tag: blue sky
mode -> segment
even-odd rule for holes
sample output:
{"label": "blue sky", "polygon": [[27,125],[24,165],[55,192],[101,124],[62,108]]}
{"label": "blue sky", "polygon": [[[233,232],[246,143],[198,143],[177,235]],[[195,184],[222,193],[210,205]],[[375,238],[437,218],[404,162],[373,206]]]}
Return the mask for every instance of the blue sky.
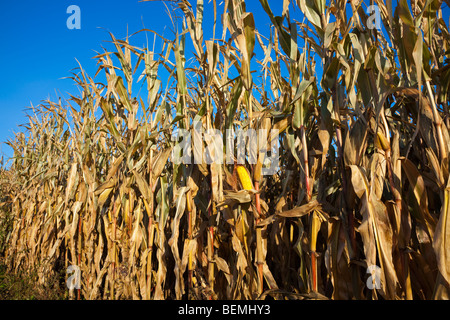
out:
{"label": "blue sky", "polygon": [[[172,25],[165,6],[161,1],[143,2],[136,0],[88,0],[41,0],[39,1],[0,1],[0,41],[1,45],[0,54],[2,69],[0,82],[0,155],[12,156],[12,150],[4,142],[16,132],[20,131],[19,125],[26,122],[25,109],[32,104],[36,106],[44,99],[56,100],[58,96],[68,97],[67,92],[74,94],[79,92],[71,79],[61,79],[70,75],[71,70],[78,67],[76,58],[92,77],[97,69],[96,62],[92,58],[96,52],[102,52],[101,46],[109,46],[104,42],[110,40],[107,31],[111,31],[119,40],[127,36],[127,26],[129,34],[139,31],[144,27],[165,35],[169,39],[173,39]],[[270,27],[258,0],[248,0],[246,10],[254,13],[257,27]],[[69,5],[77,5],[81,12],[81,30],[69,30],[66,23],[71,14],[66,12]],[[130,41],[133,45],[144,46],[146,42],[143,32]],[[281,14],[282,2],[277,0],[271,3],[272,10],[277,14]],[[210,14],[205,16],[204,26],[212,26],[213,16]],[[212,2],[205,0],[205,11],[212,7]],[[218,9],[218,20],[223,10],[223,3]],[[220,39],[221,33],[219,28],[215,33]]]}
{"label": "blue sky", "polygon": [[[12,157],[12,149],[3,143],[13,135],[13,131],[20,131],[19,125],[26,122],[25,109],[32,104],[36,106],[43,100],[49,99],[56,101],[59,96],[68,98],[67,92],[76,95],[79,91],[71,79],[61,79],[69,76],[72,69],[79,67],[76,58],[92,77],[97,70],[96,61],[91,58],[103,50],[101,46],[110,46],[105,42],[110,40],[107,30],[112,32],[118,40],[126,37],[127,31],[132,34],[144,28],[152,29],[169,39],[173,39],[172,24],[162,1],[142,2],[135,0],[51,0],[34,1],[25,0],[23,1],[0,1],[0,41],[1,45],[0,56],[2,71],[0,80],[0,156]],[[270,24],[258,0],[246,0],[247,10],[254,13],[256,26],[261,33],[268,35]],[[68,30],[66,23],[71,14],[66,12],[69,5],[77,5],[81,11],[81,30]],[[213,17],[212,12],[212,1],[204,0],[206,14],[204,19],[205,41],[212,36]],[[282,15],[283,0],[270,0],[270,6],[275,15]],[[141,33],[130,40],[131,44],[137,46],[144,46],[146,42],[145,34]],[[222,0],[218,0],[218,24],[223,10]],[[296,8],[291,14],[301,22],[300,11]],[[448,22],[449,8],[445,6],[444,19]],[[221,28],[217,27],[216,37],[221,38]],[[256,57],[262,61],[263,56]],[[257,43],[255,50],[260,49]]]}

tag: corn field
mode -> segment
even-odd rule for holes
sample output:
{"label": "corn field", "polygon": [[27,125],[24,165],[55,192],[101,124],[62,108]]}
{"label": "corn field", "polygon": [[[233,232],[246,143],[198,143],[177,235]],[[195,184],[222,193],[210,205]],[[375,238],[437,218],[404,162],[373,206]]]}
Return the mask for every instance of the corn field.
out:
{"label": "corn field", "polygon": [[[177,16],[179,29],[170,40],[146,29],[142,30],[162,43],[161,51],[133,46],[131,38],[117,39],[111,33],[111,48],[95,55],[98,71],[93,77],[81,67],[70,75],[81,93],[33,107],[22,130],[8,141],[15,155],[3,164],[0,173],[0,223],[11,225],[1,244],[10,273],[37,269],[36,283],[44,284],[48,278],[75,265],[80,269],[81,287],[66,289],[69,299],[450,299],[450,225],[449,134],[450,46],[449,21],[444,21],[441,7],[450,5],[447,0],[386,1],[330,0],[283,0],[283,12],[273,12],[268,0],[259,1],[271,24],[268,32],[259,33],[252,12],[246,11],[245,0],[224,0],[222,12],[218,12],[219,3],[213,0],[214,25],[203,24],[204,0],[166,2]],[[226,130],[264,130],[258,142],[278,145],[277,172],[264,176],[268,153],[258,152],[255,163],[243,162],[182,163],[173,160],[185,154],[174,133],[186,132],[195,135],[194,122],[205,132],[212,130],[222,136],[225,150]],[[372,19],[366,9],[371,3],[379,8],[382,30],[371,27]],[[192,152],[203,155],[214,142],[204,138]],[[214,31],[212,39],[204,40],[204,28]],[[379,280],[379,286],[371,286],[373,279]]]}

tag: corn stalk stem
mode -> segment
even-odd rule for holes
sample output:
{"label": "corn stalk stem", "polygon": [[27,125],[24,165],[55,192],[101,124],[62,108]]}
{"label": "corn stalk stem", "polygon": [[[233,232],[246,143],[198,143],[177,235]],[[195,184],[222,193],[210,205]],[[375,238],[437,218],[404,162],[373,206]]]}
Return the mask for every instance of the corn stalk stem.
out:
{"label": "corn stalk stem", "polygon": [[[192,213],[192,206],[191,191],[189,191],[187,197],[186,196],[186,201],[188,209],[188,238],[190,242],[192,239],[193,228],[192,223],[193,214]],[[192,282],[193,270],[192,251],[189,252],[188,263],[188,290],[192,290]]]}
{"label": "corn stalk stem", "polygon": [[[393,195],[396,205],[398,211],[396,215],[397,217],[401,217],[402,207],[402,201],[400,193],[396,187],[394,182],[393,175],[390,141],[389,130],[387,121],[385,115],[384,108],[385,107],[381,106],[380,114],[382,122],[385,132],[387,144],[385,152],[385,155],[387,164],[388,178],[392,195]],[[403,253],[401,260],[403,274],[405,274],[405,288],[407,299],[412,299],[411,285],[411,281],[409,273],[409,267],[407,257],[407,253]],[[373,70],[369,70],[369,77],[371,86],[375,99],[376,104],[378,105],[379,99],[378,90],[376,86],[375,77],[373,73]],[[410,148],[414,139],[418,132],[419,127],[417,124],[417,127],[410,145],[409,146],[406,155],[407,156]],[[400,231],[400,219],[396,219],[399,224],[395,227],[397,227],[397,235]],[[439,119],[439,117],[433,112],[435,119]],[[419,107],[421,103],[419,100]],[[430,97],[431,101],[432,99],[431,95]],[[420,118],[420,114],[418,120],[418,122]],[[438,134],[440,127],[439,125]],[[428,81],[427,84],[429,86]]]}
{"label": "corn stalk stem", "polygon": [[113,237],[112,260],[113,258],[112,267],[112,276],[111,281],[110,296],[113,301],[114,299],[114,295],[115,279],[116,259],[116,203],[114,203],[113,216],[114,216],[113,221]]}
{"label": "corn stalk stem", "polygon": [[[64,238],[64,248],[66,248],[65,252],[64,251],[65,263],[65,270],[67,270],[69,265],[68,252],[70,251],[67,249],[68,247],[68,237],[67,234]],[[65,280],[67,281],[68,279],[67,274]],[[68,298],[71,299],[71,297]],[[69,293],[70,295],[70,292]]]}
{"label": "corn stalk stem", "polygon": [[[391,155],[391,151],[387,149],[386,154],[386,159],[388,171],[389,182],[392,194],[395,200],[396,206],[398,210],[399,215],[401,215],[402,205],[402,201],[401,196],[394,183],[393,177],[393,173]],[[399,226],[396,227],[399,228]]]}
{"label": "corn stalk stem", "polygon": [[[207,242],[208,248],[208,279],[211,290],[214,290],[214,265],[213,261],[214,251],[213,243],[214,235],[214,229],[211,225],[209,228],[208,244]],[[212,296],[210,296],[208,300],[212,300]]]}
{"label": "corn stalk stem", "polygon": [[438,136],[438,140],[440,152],[439,151],[441,161],[443,162],[448,156],[446,152],[442,131],[442,122],[438,112],[429,81],[430,80],[426,80],[426,85],[430,101],[431,101],[432,109],[434,120],[434,124],[435,124]]}
{"label": "corn stalk stem", "polygon": [[[147,212],[149,220],[147,229],[148,235],[148,248],[149,250],[147,258],[147,268],[146,273],[147,277],[146,281],[146,287],[147,299],[150,300],[151,296],[152,267],[153,242],[154,236],[155,226],[153,222],[154,201],[153,192],[153,176],[152,172],[153,156],[153,150],[150,150],[149,164],[149,187],[152,192],[150,195],[149,211]],[[144,198],[144,206],[146,207],[146,201]]]}
{"label": "corn stalk stem", "polygon": [[[260,220],[261,214],[260,198],[260,194],[256,193],[255,198],[255,203],[258,216],[256,219],[256,262],[258,270],[258,294],[261,295],[263,291],[264,280],[263,273],[263,266],[264,262],[262,244],[263,241],[262,236],[262,228],[257,226]],[[254,183],[256,191],[259,191],[259,181],[255,181]]]}
{"label": "corn stalk stem", "polygon": [[[385,151],[388,171],[389,182],[391,191],[396,203],[397,210],[396,217],[400,217],[400,219],[396,219],[398,225],[396,226],[398,235],[400,233],[401,223],[402,201],[401,196],[394,183],[393,176],[392,164],[391,159],[391,150],[389,149]],[[408,252],[402,252],[401,262],[402,268],[402,273],[404,277],[404,281],[405,289],[407,300],[412,300],[412,292],[410,274],[409,270],[408,257]]]}
{"label": "corn stalk stem", "polygon": [[[81,250],[82,241],[81,237],[82,233],[81,234],[82,226],[82,222],[81,215],[80,215],[78,223],[78,251],[77,264],[80,269],[81,267]],[[81,288],[77,289],[77,300],[80,300],[81,296]]]}
{"label": "corn stalk stem", "polygon": [[151,295],[152,270],[152,263],[153,245],[152,245],[154,237],[155,229],[155,224],[153,223],[153,219],[152,216],[149,220],[148,239],[148,248],[149,250],[147,258],[147,290],[147,299],[150,299]]}
{"label": "corn stalk stem", "polygon": [[403,253],[402,261],[404,272],[406,275],[405,283],[406,299],[409,300],[413,300],[412,289],[411,279],[410,275],[409,262],[409,254],[406,252]]}
{"label": "corn stalk stem", "polygon": [[315,251],[311,251],[311,265],[312,283],[312,289],[315,293],[316,292],[318,291],[317,276],[317,260],[316,253]]}
{"label": "corn stalk stem", "polygon": [[[213,260],[214,254],[214,226],[210,225],[208,229],[207,246],[208,269],[208,281],[212,292],[214,292],[214,264]],[[211,193],[211,205],[208,209],[210,221],[210,224],[213,213],[212,212],[213,201],[212,196],[212,191]],[[212,301],[212,296],[210,295],[208,299]]]}
{"label": "corn stalk stem", "polygon": [[391,152],[390,141],[389,130],[383,107],[380,113],[385,130],[386,138],[388,144],[387,149],[386,151],[385,149],[385,154],[387,165],[389,182],[392,194],[395,200],[396,206],[398,209],[398,214],[401,215],[402,205],[402,201],[401,196],[394,182],[393,175],[392,163]]}
{"label": "corn stalk stem", "polygon": [[312,194],[310,183],[309,172],[308,151],[307,147],[306,134],[304,125],[303,124],[300,128],[301,139],[302,143],[303,155],[304,164],[305,168],[304,167],[305,177],[305,184],[307,201],[309,202],[311,200]]}
{"label": "corn stalk stem", "polygon": [[[342,190],[348,190],[346,174],[343,155],[343,143],[342,132],[340,126],[340,120],[339,107],[336,92],[336,87],[333,87],[332,92],[332,96],[334,108],[335,116],[339,123],[335,128],[336,136],[336,143],[338,151],[338,164],[341,172],[342,186]],[[348,211],[345,194],[342,198],[344,203],[343,208],[345,213],[347,213],[347,225],[352,251],[350,255],[352,260],[354,259],[357,251],[356,242],[355,225],[353,211],[349,209]]]}

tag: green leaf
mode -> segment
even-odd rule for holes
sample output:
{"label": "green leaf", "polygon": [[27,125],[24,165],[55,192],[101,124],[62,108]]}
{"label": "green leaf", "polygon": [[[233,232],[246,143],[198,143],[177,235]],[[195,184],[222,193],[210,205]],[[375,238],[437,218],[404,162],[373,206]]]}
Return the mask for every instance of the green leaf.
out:
{"label": "green leaf", "polygon": [[187,93],[187,85],[185,72],[184,67],[184,55],[181,53],[185,50],[181,47],[181,42],[177,40],[176,44],[173,49],[174,51],[176,63],[177,85],[178,93],[182,95],[186,95]]}
{"label": "green leaf", "polygon": [[119,76],[116,81],[116,83],[115,87],[118,94],[120,98],[120,100],[123,104],[125,107],[127,111],[131,112],[132,110],[127,91],[123,83],[123,81],[122,77]]}
{"label": "green leaf", "polygon": [[423,43],[422,36],[420,32],[420,30],[418,30],[419,34],[413,51],[412,54],[416,68],[416,78],[418,83],[419,93],[419,101],[421,101],[421,92],[420,88],[422,87],[422,75],[423,55]]}
{"label": "green leaf", "polygon": [[424,179],[420,173],[417,168],[411,161],[407,159],[402,159],[402,166],[410,184],[413,189],[414,196],[420,209],[421,221],[426,227],[428,231],[430,238],[433,238],[436,225],[436,221],[434,219],[430,214],[428,208],[428,197]]}
{"label": "green leaf", "polygon": [[335,22],[331,22],[330,24],[329,22],[325,28],[324,45],[325,48],[329,48],[332,42],[335,29],[336,25]]}
{"label": "green leaf", "polygon": [[272,23],[275,27],[279,36],[279,39],[281,47],[285,53],[286,55],[290,55],[291,52],[290,43],[291,38],[288,32],[286,32],[283,26],[283,22],[284,18],[285,17],[275,16],[274,15],[270,8],[269,4],[267,0],[259,0],[263,8],[269,17]]}
{"label": "green leaf", "polygon": [[310,22],[316,27],[320,29],[322,27],[321,24],[321,19],[319,14],[315,9],[316,5],[314,4],[313,0],[300,0],[299,3],[300,8]]}
{"label": "green leaf", "polygon": [[357,35],[353,33],[350,33],[349,35],[351,42],[353,46],[353,54],[356,60],[358,60],[362,65],[365,61],[365,59],[362,46],[359,40]]}
{"label": "green leaf", "polygon": [[243,15],[243,19],[244,33],[246,43],[247,51],[248,56],[247,57],[248,61],[250,61],[253,54],[253,52],[255,44],[255,24],[253,14],[249,12],[248,12]]}
{"label": "green leaf", "polygon": [[322,87],[324,90],[328,90],[332,89],[335,85],[336,80],[338,75],[340,63],[339,64],[339,59],[335,57],[333,57],[325,72],[321,83]]}
{"label": "green leaf", "polygon": [[367,106],[369,105],[372,99],[371,88],[369,78],[367,71],[363,68],[361,68],[357,76],[358,88],[358,94],[360,94],[363,100],[364,105]]}
{"label": "green leaf", "polygon": [[[436,255],[437,265],[440,273],[445,280],[449,283],[450,281],[450,264],[448,263],[450,259],[450,248],[449,244],[450,238],[450,208],[449,204],[450,194],[450,183],[447,183],[447,188],[445,189],[444,200],[443,206],[442,206],[439,219],[436,228],[436,232],[433,241],[433,248]],[[450,179],[447,181],[450,182]]]}
{"label": "green leaf", "polygon": [[315,79],[314,77],[308,80],[304,79],[303,79],[298,87],[295,95],[292,101],[291,100],[291,104],[294,104],[302,95],[308,87],[309,86],[315,81]]}
{"label": "green leaf", "polygon": [[411,27],[414,27],[413,17],[412,16],[408,5],[406,1],[407,0],[399,0],[397,10],[398,10],[398,14],[400,18],[403,22],[404,23]]}
{"label": "green leaf", "polygon": [[317,9],[319,14],[324,14],[325,12],[326,4],[326,0],[314,0],[316,9]]}
{"label": "green leaf", "polygon": [[241,95],[242,89],[242,82],[238,79],[233,87],[232,91],[231,92],[231,99],[227,107],[226,111],[227,115],[226,122],[226,127],[227,129],[231,129],[233,124],[233,119],[235,115],[237,107],[238,107],[238,102]]}

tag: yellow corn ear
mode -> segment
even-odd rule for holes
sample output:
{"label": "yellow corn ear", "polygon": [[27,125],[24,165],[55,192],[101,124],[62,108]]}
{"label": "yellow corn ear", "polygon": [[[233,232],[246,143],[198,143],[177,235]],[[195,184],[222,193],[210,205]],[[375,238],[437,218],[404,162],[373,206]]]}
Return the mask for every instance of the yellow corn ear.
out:
{"label": "yellow corn ear", "polygon": [[390,146],[388,141],[387,139],[381,132],[377,132],[378,142],[381,147],[384,150],[382,151],[386,151],[390,150]]}
{"label": "yellow corn ear", "polygon": [[318,233],[320,229],[321,221],[317,213],[314,210],[312,217],[311,235],[311,239],[310,246],[311,251],[315,252],[316,250],[316,246]]}
{"label": "yellow corn ear", "polygon": [[186,204],[188,212],[191,212],[192,211],[191,202],[191,198],[188,192],[188,196],[186,198]]}
{"label": "yellow corn ear", "polygon": [[152,213],[149,206],[148,202],[144,199],[143,198],[145,209],[146,211],[148,216],[150,217],[153,215],[151,215]]}
{"label": "yellow corn ear", "polygon": [[190,251],[188,257],[188,270],[193,270],[193,264],[192,255],[192,251]]}
{"label": "yellow corn ear", "polygon": [[112,187],[110,188],[108,188],[101,192],[101,193],[98,198],[99,207],[100,206],[101,206],[105,203],[108,198],[110,194],[113,189]]}
{"label": "yellow corn ear", "polygon": [[250,190],[254,189],[253,186],[250,176],[247,170],[244,166],[240,165],[238,165],[236,169],[242,186],[245,190]]}
{"label": "yellow corn ear", "polygon": [[130,210],[130,203],[129,199],[127,199],[125,200],[124,215],[124,219],[127,224],[128,222]]}
{"label": "yellow corn ear", "polygon": [[258,157],[257,163],[254,169],[254,180],[255,182],[259,182],[261,179],[262,168],[262,164],[261,157],[262,156]]}

